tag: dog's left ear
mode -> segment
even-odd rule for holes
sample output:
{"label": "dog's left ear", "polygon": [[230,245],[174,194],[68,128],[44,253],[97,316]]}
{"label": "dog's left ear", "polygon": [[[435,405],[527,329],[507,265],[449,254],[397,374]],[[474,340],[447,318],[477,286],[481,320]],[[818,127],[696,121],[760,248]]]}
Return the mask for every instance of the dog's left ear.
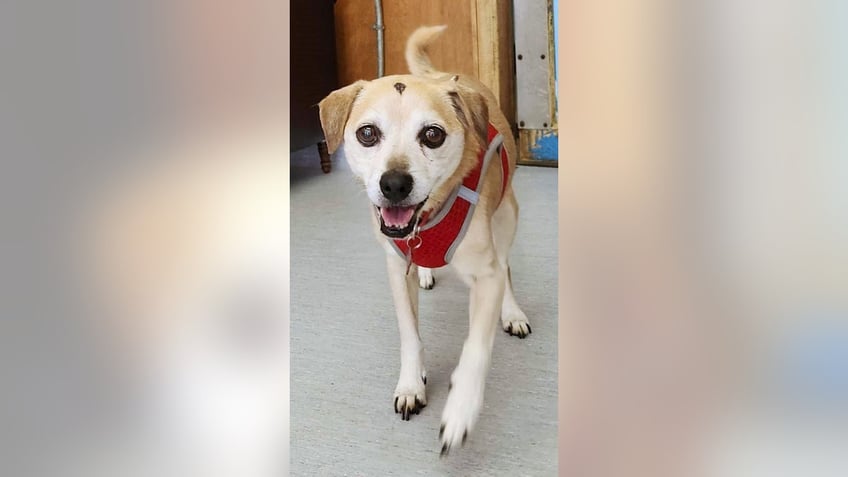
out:
{"label": "dog's left ear", "polygon": [[483,95],[462,85],[458,81],[458,75],[452,79],[453,86],[452,90],[448,92],[454,110],[459,120],[467,131],[471,131],[478,140],[481,147],[486,147],[488,136],[488,108]]}
{"label": "dog's left ear", "polygon": [[331,153],[335,152],[341,144],[343,139],[344,128],[346,124],[354,101],[366,83],[364,80],[359,80],[347,86],[332,92],[319,103],[319,112],[320,120],[328,146],[328,151]]}

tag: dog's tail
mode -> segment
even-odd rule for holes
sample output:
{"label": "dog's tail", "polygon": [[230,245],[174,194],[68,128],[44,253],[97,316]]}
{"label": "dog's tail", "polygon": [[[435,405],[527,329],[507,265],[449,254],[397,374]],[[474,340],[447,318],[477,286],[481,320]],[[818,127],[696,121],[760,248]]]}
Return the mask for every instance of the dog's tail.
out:
{"label": "dog's tail", "polygon": [[423,26],[416,29],[408,39],[405,54],[409,70],[414,75],[427,76],[440,73],[433,66],[427,52],[428,47],[436,38],[442,34],[448,25],[440,25],[438,26]]}

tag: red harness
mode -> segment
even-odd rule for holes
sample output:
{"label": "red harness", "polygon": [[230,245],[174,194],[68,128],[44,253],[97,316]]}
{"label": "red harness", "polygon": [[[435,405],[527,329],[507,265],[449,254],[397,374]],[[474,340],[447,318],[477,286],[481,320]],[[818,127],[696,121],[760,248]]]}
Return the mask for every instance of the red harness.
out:
{"label": "red harness", "polygon": [[439,213],[431,220],[425,214],[420,218],[417,232],[405,238],[390,240],[391,244],[402,257],[419,266],[430,268],[438,268],[448,264],[464,236],[471,221],[475,207],[479,199],[479,189],[486,170],[492,158],[496,153],[500,156],[502,164],[502,198],[509,180],[509,163],[506,148],[502,147],[503,137],[490,123],[488,129],[488,146],[479,152],[476,166],[464,179],[461,185],[451,195]]}

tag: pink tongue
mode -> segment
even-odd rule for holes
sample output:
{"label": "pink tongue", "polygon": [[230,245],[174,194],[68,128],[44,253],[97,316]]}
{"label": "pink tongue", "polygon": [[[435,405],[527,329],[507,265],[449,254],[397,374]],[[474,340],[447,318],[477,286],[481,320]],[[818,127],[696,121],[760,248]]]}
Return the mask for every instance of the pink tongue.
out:
{"label": "pink tongue", "polygon": [[415,207],[384,207],[380,209],[383,220],[386,226],[393,227],[404,227],[409,224],[415,211]]}

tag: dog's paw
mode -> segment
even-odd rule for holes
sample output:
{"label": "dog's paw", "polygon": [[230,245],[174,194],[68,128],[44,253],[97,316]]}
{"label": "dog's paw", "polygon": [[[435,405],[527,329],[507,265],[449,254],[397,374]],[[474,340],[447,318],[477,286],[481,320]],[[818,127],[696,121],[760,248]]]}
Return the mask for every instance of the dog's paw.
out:
{"label": "dog's paw", "polygon": [[464,444],[476,421],[482,408],[483,396],[482,385],[466,379],[457,381],[456,385],[452,385],[443,411],[439,435],[441,444],[441,456],[447,455],[453,447]]}
{"label": "dog's paw", "polygon": [[523,339],[532,332],[528,318],[521,312],[513,314],[507,315],[502,318],[502,322],[503,330],[509,334]]}
{"label": "dog's paw", "polygon": [[423,267],[419,267],[418,272],[419,280],[419,284],[420,288],[429,290],[433,288],[435,284],[435,280],[433,274],[432,269],[427,268]]}
{"label": "dog's paw", "polygon": [[408,421],[412,414],[419,414],[420,410],[426,407],[427,402],[425,386],[426,384],[426,375],[423,375],[416,383],[404,384],[399,381],[394,394],[394,405],[395,413],[401,414],[402,419]]}

